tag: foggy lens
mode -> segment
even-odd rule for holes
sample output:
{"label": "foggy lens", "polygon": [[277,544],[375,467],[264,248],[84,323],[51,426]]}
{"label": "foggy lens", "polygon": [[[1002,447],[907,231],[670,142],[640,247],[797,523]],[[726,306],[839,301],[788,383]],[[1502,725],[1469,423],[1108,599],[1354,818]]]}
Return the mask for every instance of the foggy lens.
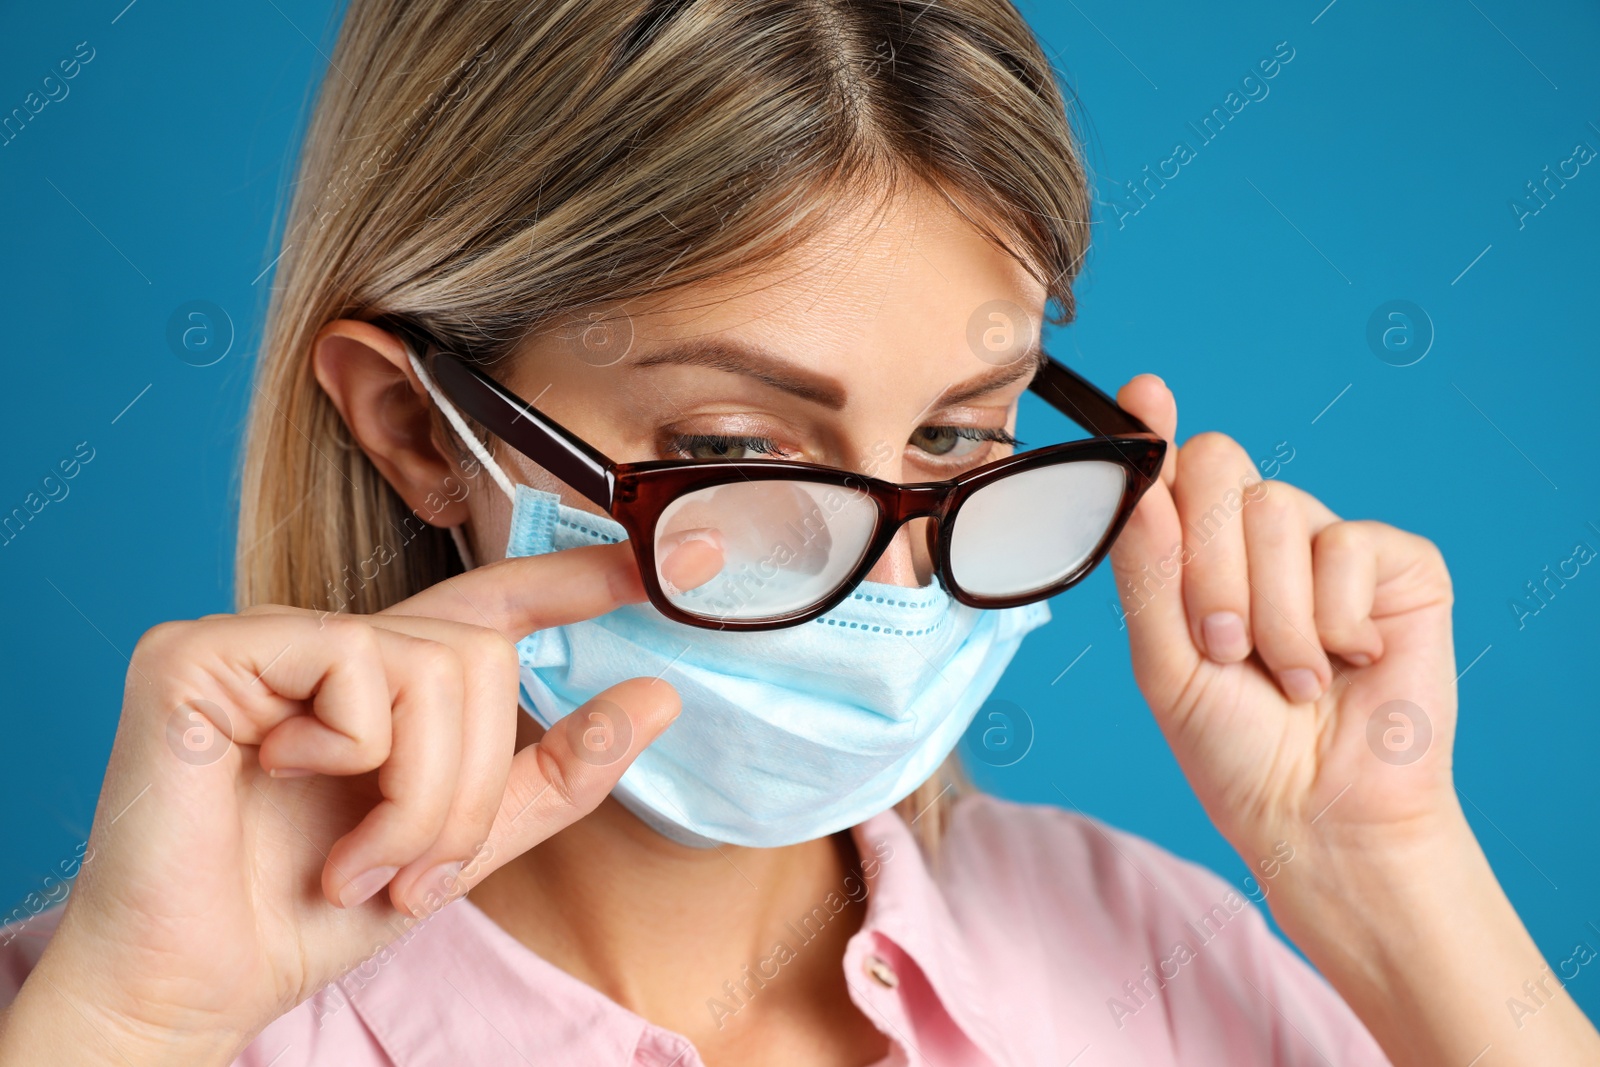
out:
{"label": "foggy lens", "polygon": [[663,561],[682,543],[702,531],[715,531],[724,551],[724,567],[714,578],[692,589],[679,591],[662,582],[669,601],[680,609],[708,619],[758,619],[775,617],[809,608],[834,593],[861,561],[870,543],[878,512],[871,498],[844,487],[802,481],[768,480],[738,482],[690,492],[672,502],[662,513],[655,532],[655,559],[659,578]]}
{"label": "foggy lens", "polygon": [[1012,474],[975,491],[962,505],[953,524],[950,551],[952,577],[961,588],[973,595],[998,597],[1023,595],[1052,585],[1077,572],[1094,553],[1115,520],[1127,481],[1124,470],[1119,464],[1098,460],[1060,463]]}

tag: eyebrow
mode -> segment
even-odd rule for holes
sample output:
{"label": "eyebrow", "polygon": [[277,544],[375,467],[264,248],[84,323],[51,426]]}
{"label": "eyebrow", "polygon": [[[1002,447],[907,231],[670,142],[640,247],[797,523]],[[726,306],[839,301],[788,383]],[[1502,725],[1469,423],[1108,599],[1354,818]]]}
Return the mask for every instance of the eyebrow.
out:
{"label": "eyebrow", "polygon": [[937,406],[954,406],[982,396],[1022,379],[1033,379],[1045,361],[1045,354],[1040,344],[1036,341],[1023,354],[1010,362],[999,366],[992,372],[941,394],[929,408]]}
{"label": "eyebrow", "polygon": [[766,349],[750,343],[723,339],[705,339],[680,342],[634,360],[633,367],[644,368],[668,365],[699,366],[752,378],[764,384],[836,411],[845,407],[846,395],[844,387],[834,378],[797,367]]}
{"label": "eyebrow", "polygon": [[[715,338],[680,342],[640,357],[631,364],[638,369],[665,366],[698,366],[749,377],[766,385],[835,411],[844,409],[847,397],[844,387],[834,378],[796,366],[766,348],[746,342]],[[1041,347],[1036,343],[1017,359],[981,377],[946,391],[928,408],[959,404],[991,392],[1024,377],[1032,378],[1045,358]]]}

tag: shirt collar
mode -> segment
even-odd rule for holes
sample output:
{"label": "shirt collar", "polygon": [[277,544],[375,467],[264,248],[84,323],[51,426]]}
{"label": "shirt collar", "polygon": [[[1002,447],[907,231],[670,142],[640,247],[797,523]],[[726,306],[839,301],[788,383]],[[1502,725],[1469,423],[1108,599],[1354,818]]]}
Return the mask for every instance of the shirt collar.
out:
{"label": "shirt collar", "polygon": [[393,946],[337,980],[334,1001],[351,1004],[396,1067],[428,1067],[433,1064],[487,1058],[507,1064],[573,1063],[688,1067],[699,1062],[687,1040],[647,1021],[541,957],[516,940],[468,899],[458,899],[412,928]]}
{"label": "shirt collar", "polygon": [[[847,975],[853,982],[864,966],[852,958],[853,954],[865,958],[875,937],[885,937],[900,949],[926,978],[936,1001],[923,1010],[941,1010],[992,1063],[1005,1062],[1000,1052],[1005,1046],[987,1002],[987,987],[978,980],[978,972],[967,949],[967,940],[945,900],[909,825],[892,809],[869,819],[852,830],[869,884],[868,909],[861,930],[854,936],[846,959]],[[874,877],[866,865],[875,859],[879,865]]]}
{"label": "shirt collar", "polygon": [[[572,1062],[687,1066],[700,1061],[682,1036],[654,1025],[529,950],[465,898],[408,927],[398,940],[335,982],[319,1000],[318,1025],[341,1005],[351,1005],[398,1067],[419,1067],[499,1048],[506,1063]],[[912,999],[910,993],[925,987],[902,974],[895,990],[894,1012],[919,1034],[948,1031],[950,1023],[990,1062],[1003,1062],[1001,1040],[961,932],[907,823],[891,809],[851,829],[869,889],[863,927],[849,940],[844,965],[858,1003],[861,989],[874,987],[867,964],[896,950],[926,979],[926,994]],[[885,1027],[905,1045],[915,1041],[892,1024]]]}

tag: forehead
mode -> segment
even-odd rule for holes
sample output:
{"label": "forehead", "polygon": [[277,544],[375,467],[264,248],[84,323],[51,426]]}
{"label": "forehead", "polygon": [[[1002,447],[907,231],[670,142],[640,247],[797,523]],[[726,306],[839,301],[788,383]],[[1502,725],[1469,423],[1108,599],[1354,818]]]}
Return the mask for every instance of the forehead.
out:
{"label": "forehead", "polygon": [[921,358],[973,363],[969,335],[975,321],[998,301],[1023,310],[1032,320],[1035,337],[1047,293],[1017,260],[987,239],[944,198],[929,188],[916,186],[886,201],[862,203],[839,211],[826,230],[812,240],[749,271],[629,304],[638,351],[656,342],[712,335],[736,336],[763,344],[796,360],[838,373],[840,359],[848,353],[914,351]]}

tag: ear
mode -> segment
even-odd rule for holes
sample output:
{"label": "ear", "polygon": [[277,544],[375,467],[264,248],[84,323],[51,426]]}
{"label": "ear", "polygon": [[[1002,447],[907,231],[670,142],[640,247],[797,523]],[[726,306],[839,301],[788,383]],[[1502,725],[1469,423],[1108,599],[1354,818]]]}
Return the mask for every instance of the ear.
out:
{"label": "ear", "polygon": [[340,413],[357,444],[418,517],[435,526],[448,527],[464,523],[470,516],[461,487],[462,474],[442,443],[434,437],[433,403],[408,361],[406,345],[397,336],[366,322],[341,318],[324,325],[312,343],[312,366],[315,377]]}

